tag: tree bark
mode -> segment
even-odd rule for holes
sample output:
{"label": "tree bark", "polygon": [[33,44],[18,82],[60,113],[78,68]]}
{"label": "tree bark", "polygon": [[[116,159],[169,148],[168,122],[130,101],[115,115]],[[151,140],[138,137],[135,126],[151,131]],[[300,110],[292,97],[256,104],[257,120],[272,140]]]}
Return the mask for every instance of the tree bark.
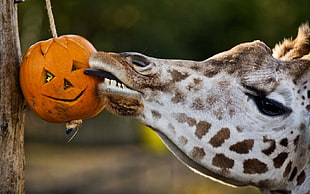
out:
{"label": "tree bark", "polygon": [[24,100],[21,94],[19,83],[19,65],[21,61],[21,54],[18,30],[17,5],[14,5],[14,0],[0,0],[0,15],[1,13],[0,22],[0,193],[10,193],[14,194],[25,193],[24,180],[24,169],[25,165],[24,152]]}

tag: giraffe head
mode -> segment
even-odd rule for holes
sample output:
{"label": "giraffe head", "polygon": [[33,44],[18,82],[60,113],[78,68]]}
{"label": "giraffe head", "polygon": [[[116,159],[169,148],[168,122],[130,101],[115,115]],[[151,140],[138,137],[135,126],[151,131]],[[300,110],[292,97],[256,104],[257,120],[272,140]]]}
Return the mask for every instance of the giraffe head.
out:
{"label": "giraffe head", "polygon": [[104,78],[103,82],[99,85],[99,91],[108,102],[108,109],[115,114],[135,116],[138,120],[154,129],[172,152],[189,167],[202,174],[230,184],[239,186],[248,185],[256,186],[266,193],[305,193],[310,192],[310,169],[309,165],[310,149],[310,49],[310,28],[304,24],[299,30],[297,38],[293,41],[286,40],[283,44],[277,45],[273,52],[261,41],[240,44],[228,51],[219,54],[200,62],[184,60],[170,60],[153,58],[137,53],[111,53],[99,52],[90,57],[90,68],[84,73]]}

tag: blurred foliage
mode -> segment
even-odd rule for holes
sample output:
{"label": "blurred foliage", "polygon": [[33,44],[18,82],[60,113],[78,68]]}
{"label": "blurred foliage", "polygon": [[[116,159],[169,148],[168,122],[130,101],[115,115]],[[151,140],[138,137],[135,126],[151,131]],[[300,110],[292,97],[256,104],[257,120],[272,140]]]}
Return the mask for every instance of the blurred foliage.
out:
{"label": "blurred foliage", "polygon": [[[54,0],[52,2],[58,34],[79,34],[90,40],[98,50],[121,52],[126,51],[136,51],[149,55],[164,58],[177,58],[201,60],[221,51],[226,50],[239,43],[256,39],[261,39],[271,47],[284,37],[290,37],[296,34],[296,29],[300,24],[309,20],[310,0],[253,0],[249,1],[237,0],[196,0],[192,1],[186,0],[89,0]],[[26,3],[20,4],[20,28],[22,45],[24,51],[34,42],[51,37],[44,1],[40,0],[27,0]]]}
{"label": "blurred foliage", "polygon": [[148,127],[144,125],[141,124],[139,128],[141,139],[141,141],[140,141],[142,145],[152,151],[159,154],[163,153],[165,154],[168,150],[165,145],[161,142],[161,139],[157,136],[156,132],[152,130]]}
{"label": "blurred foliage", "polygon": [[26,184],[27,194],[130,194],[221,194],[225,193],[230,194],[259,194],[258,190],[251,187],[233,188],[211,180],[192,172],[191,170],[187,168],[171,154],[165,155],[155,155],[141,148],[141,146],[130,145],[124,146],[92,146],[92,147],[76,145],[73,146],[56,144],[52,145],[32,144],[26,144],[26,156],[27,160],[26,171]]}

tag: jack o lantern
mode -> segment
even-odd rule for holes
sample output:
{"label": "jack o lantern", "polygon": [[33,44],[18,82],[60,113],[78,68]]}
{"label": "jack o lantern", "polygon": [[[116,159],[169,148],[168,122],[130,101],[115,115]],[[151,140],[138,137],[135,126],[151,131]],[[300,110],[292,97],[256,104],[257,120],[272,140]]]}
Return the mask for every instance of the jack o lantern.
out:
{"label": "jack o lantern", "polygon": [[89,68],[88,61],[89,56],[96,51],[92,44],[82,37],[75,35],[65,35],[60,37],[38,42],[30,47],[25,54],[20,70],[20,82],[22,91],[28,104],[33,111],[44,120],[57,123],[62,123],[77,119],[89,118],[99,113],[104,107],[104,103],[98,96],[96,92],[96,87],[99,82],[95,77],[84,75],[83,71],[87,68]]}

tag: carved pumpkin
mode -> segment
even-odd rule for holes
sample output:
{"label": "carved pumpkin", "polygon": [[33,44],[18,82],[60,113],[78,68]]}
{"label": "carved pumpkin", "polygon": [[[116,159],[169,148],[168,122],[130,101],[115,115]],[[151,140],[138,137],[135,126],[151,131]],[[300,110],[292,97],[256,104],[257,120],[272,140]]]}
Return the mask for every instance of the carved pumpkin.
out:
{"label": "carved pumpkin", "polygon": [[29,48],[24,57],[20,70],[20,82],[22,91],[29,106],[36,114],[46,121],[58,123],[65,122],[76,119],[80,119],[92,117],[98,113],[104,108],[104,104],[97,95],[96,91],[96,87],[99,82],[95,77],[84,75],[83,71],[87,68],[89,68],[88,61],[89,56],[96,51],[92,44],[82,37],[75,35],[65,35],[60,37],[38,42]]}

